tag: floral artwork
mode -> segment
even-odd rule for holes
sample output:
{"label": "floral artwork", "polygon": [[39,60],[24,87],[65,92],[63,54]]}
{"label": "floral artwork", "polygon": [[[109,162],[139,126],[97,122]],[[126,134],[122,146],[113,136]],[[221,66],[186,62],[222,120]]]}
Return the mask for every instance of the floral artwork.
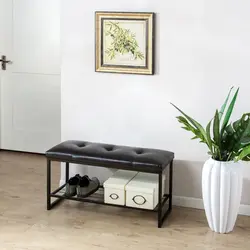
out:
{"label": "floral artwork", "polygon": [[136,34],[130,31],[132,30],[128,29],[127,29],[120,27],[119,22],[112,22],[110,21],[106,23],[106,30],[105,34],[106,36],[110,36],[112,38],[112,42],[105,52],[111,60],[115,58],[117,53],[119,53],[123,55],[127,53],[131,53],[133,56],[133,60],[141,59],[141,60],[145,58],[144,54],[141,52],[138,43],[136,39]]}
{"label": "floral artwork", "polygon": [[99,72],[132,73],[139,74],[153,74],[153,55],[154,51],[153,36],[153,26],[154,17],[153,13],[134,13],[102,12],[96,12],[96,71]]}

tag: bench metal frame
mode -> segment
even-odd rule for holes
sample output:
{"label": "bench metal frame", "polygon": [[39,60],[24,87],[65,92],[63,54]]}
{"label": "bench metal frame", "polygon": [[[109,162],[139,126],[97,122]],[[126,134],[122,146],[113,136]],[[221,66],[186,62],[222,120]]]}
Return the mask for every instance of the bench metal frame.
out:
{"label": "bench metal frame", "polygon": [[[90,163],[86,163],[86,161],[82,162],[78,160],[67,161],[62,159],[56,158],[47,157],[47,210],[51,209],[65,199],[78,201],[98,204],[111,206],[122,207],[139,210],[153,211],[158,213],[157,214],[158,228],[161,228],[165,220],[169,215],[172,209],[172,197],[173,175],[173,159],[169,163],[169,194],[162,194],[162,177],[166,168],[162,169],[159,168],[157,172],[153,170],[149,171],[142,171],[142,168],[138,169],[133,166],[123,166],[119,165],[119,163],[115,166],[110,167],[106,166],[104,167],[108,168],[122,169],[130,171],[135,171],[149,173],[157,174],[159,183],[158,188],[159,188],[158,193],[158,198],[159,202],[157,206],[154,210],[149,210],[124,206],[117,205],[104,203],[103,197],[100,199],[93,199],[92,195],[87,198],[71,197],[67,197],[64,195],[59,193],[64,187],[65,189],[66,184],[69,179],[69,171],[70,163],[80,164],[85,165],[91,165],[97,167],[103,167],[103,166],[94,165]],[[55,190],[51,192],[51,166],[53,161],[61,162],[65,162],[65,173],[66,178],[65,179],[66,183]],[[52,203],[51,198],[57,198]],[[168,204],[167,209],[165,208],[168,200]]]}

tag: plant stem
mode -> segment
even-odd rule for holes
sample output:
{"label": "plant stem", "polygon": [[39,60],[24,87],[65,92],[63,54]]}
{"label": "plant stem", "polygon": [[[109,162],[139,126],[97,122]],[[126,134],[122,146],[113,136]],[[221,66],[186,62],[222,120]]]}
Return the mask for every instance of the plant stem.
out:
{"label": "plant stem", "polygon": [[218,150],[219,158],[220,162],[222,159],[221,153],[219,148]]}
{"label": "plant stem", "polygon": [[227,161],[229,161],[231,157],[232,153],[231,151],[227,159]]}

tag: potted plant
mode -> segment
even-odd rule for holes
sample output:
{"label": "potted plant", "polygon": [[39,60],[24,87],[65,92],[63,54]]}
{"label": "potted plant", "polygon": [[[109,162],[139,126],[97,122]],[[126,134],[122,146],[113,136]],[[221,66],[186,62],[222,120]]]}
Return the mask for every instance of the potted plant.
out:
{"label": "potted plant", "polygon": [[172,103],[171,104],[183,115],[177,117],[178,121],[184,126],[182,128],[195,134],[192,139],[199,139],[201,143],[205,143],[209,149],[208,153],[211,157],[205,162],[202,173],[202,193],[204,206],[208,223],[212,231],[223,233],[227,233],[233,230],[237,217],[240,204],[242,188],[242,161],[250,161],[250,113],[243,114],[241,118],[232,123],[229,123],[232,112],[239,92],[239,87],[231,99],[231,93],[233,89],[232,87],[227,97],[219,112],[217,109],[214,116],[209,122],[205,128],[199,123],[186,114]]}

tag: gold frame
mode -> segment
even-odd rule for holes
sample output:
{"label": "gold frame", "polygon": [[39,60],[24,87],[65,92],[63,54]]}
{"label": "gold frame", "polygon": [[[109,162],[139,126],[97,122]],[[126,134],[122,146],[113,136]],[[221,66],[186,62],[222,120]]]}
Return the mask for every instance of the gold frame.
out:
{"label": "gold frame", "polygon": [[[155,13],[149,13],[141,12],[137,13],[129,12],[95,12],[95,22],[96,42],[95,49],[96,53],[95,64],[95,72],[118,73],[136,74],[153,75],[154,73],[154,25]],[[102,54],[103,56],[102,47],[102,37],[103,33],[102,28],[102,18],[108,19],[107,18],[115,19],[136,20],[136,19],[140,20],[144,19],[147,23],[147,34],[146,59],[146,66],[144,67],[116,65],[112,66],[102,65]]]}

